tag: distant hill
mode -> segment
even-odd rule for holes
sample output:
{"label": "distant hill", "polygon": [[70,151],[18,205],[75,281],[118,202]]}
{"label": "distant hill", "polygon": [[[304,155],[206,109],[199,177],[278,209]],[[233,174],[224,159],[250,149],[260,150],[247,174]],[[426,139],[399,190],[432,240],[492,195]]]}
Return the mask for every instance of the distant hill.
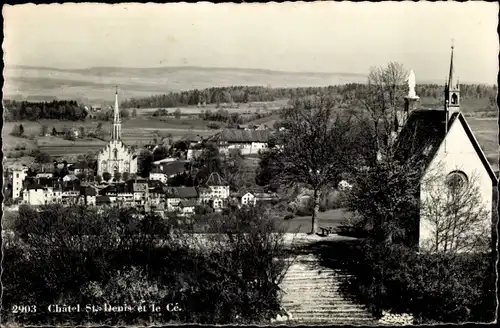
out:
{"label": "distant hill", "polygon": [[96,67],[81,69],[65,69],[44,67],[24,66],[7,66],[4,71],[5,84],[3,90],[5,98],[16,99],[26,99],[30,97],[46,95],[62,100],[67,99],[84,99],[90,102],[112,102],[115,86],[118,85],[123,99],[134,97],[143,97],[177,91],[236,85],[254,85],[276,87],[296,87],[323,86],[366,81],[366,75],[351,73],[290,72],[261,69],[229,68],[199,67],[192,66],[178,67],[134,68],[106,67]]}

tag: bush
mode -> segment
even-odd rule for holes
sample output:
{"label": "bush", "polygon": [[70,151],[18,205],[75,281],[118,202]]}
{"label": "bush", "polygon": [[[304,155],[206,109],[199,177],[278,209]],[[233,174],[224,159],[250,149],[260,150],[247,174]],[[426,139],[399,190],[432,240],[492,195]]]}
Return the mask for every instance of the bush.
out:
{"label": "bush", "polygon": [[[209,232],[216,232],[202,241],[190,234],[185,234],[184,220],[165,220],[154,214],[131,209],[107,208],[100,211],[94,208],[82,206],[63,207],[59,205],[41,207],[41,213],[27,206],[21,206],[12,229],[15,233],[13,241],[4,247],[3,296],[2,317],[20,323],[59,325],[63,322],[73,325],[88,322],[89,313],[72,313],[56,316],[43,310],[50,304],[107,304],[136,306],[143,302],[154,302],[163,309],[158,315],[144,314],[136,312],[91,314],[92,323],[122,324],[136,324],[148,320],[223,324],[260,322],[273,316],[279,309],[278,285],[283,277],[287,264],[282,234],[272,234],[274,222],[256,208],[232,211],[224,215],[213,213],[206,217]],[[37,315],[13,318],[9,310],[13,304],[36,304],[41,311]],[[164,310],[167,303],[178,303],[184,312],[169,312]]]}
{"label": "bush", "polygon": [[219,129],[221,128],[221,124],[216,122],[209,122],[207,125],[208,128],[213,129]]}

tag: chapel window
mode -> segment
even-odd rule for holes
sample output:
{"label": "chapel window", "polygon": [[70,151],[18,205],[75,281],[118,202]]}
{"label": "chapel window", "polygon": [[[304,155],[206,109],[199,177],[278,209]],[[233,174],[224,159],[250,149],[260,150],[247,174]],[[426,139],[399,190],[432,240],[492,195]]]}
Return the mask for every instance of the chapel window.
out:
{"label": "chapel window", "polygon": [[468,182],[468,178],[466,174],[464,172],[460,171],[454,171],[450,173],[449,173],[446,179],[446,183],[451,192],[455,192],[460,191],[467,186]]}
{"label": "chapel window", "polygon": [[453,93],[455,94],[452,94],[451,101],[452,104],[457,104],[458,102],[458,98],[457,94]]}
{"label": "chapel window", "polygon": [[114,158],[117,159],[118,157],[118,151],[116,148],[112,151],[114,152]]}

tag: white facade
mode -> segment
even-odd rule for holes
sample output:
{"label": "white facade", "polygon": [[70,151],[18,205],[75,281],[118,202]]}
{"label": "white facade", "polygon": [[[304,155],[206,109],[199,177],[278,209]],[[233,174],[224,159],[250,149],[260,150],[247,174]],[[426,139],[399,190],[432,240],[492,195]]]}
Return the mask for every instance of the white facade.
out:
{"label": "white facade", "polygon": [[445,139],[441,144],[435,156],[429,165],[422,180],[420,196],[421,200],[419,231],[419,247],[424,250],[428,250],[431,246],[436,230],[426,213],[427,204],[431,204],[432,201],[437,202],[431,198],[441,190],[446,190],[446,182],[445,177],[454,172],[461,172],[479,188],[479,192],[483,209],[489,214],[484,218],[484,223],[474,231],[470,231],[467,233],[486,233],[491,234],[492,221],[493,191],[493,186],[492,179],[487,169],[479,157],[460,120],[457,117],[451,126]]}
{"label": "white facade", "polygon": [[167,183],[168,177],[163,173],[155,173],[151,172],[149,176],[149,179],[152,180],[160,181],[165,184]]}
{"label": "white facade", "polygon": [[229,198],[230,192],[230,187],[228,186],[206,186],[200,190],[200,200],[205,201],[217,199],[225,199]]}
{"label": "white facade", "polygon": [[113,123],[111,140],[107,146],[99,152],[97,165],[98,167],[97,173],[100,177],[105,172],[111,173],[112,177],[115,172],[124,173],[124,172],[131,173],[137,173],[137,158],[134,158],[134,154],[121,140],[121,122],[118,104],[118,95],[116,92],[115,99],[114,118]]}
{"label": "white facade", "polygon": [[60,203],[62,200],[62,192],[59,190],[55,190],[50,187],[44,187],[37,189],[25,189],[23,192],[23,203],[31,205],[44,205],[56,203]]}
{"label": "white facade", "polygon": [[267,143],[257,142],[247,143],[245,143],[241,142],[243,143],[228,144],[230,145],[222,146],[220,147],[220,151],[228,153],[230,149],[239,149],[241,153],[241,155],[255,155],[259,154],[259,151],[266,150],[267,148]]}
{"label": "white facade", "polygon": [[256,196],[249,192],[245,194],[241,197],[241,204],[244,205],[256,205]]}
{"label": "white facade", "polygon": [[26,168],[21,168],[23,169],[19,169],[13,170],[12,179],[13,179],[12,188],[13,192],[12,197],[14,199],[24,196],[20,193],[23,188],[23,183],[27,176],[27,173],[28,169]]}

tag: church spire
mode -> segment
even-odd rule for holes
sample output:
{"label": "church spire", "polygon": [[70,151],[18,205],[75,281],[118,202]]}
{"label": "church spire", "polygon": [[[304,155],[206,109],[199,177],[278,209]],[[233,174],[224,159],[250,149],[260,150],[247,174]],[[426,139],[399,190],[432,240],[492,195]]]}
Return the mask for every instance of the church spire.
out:
{"label": "church spire", "polygon": [[450,114],[454,112],[458,112],[460,109],[460,90],[458,80],[459,79],[455,80],[454,55],[454,46],[452,42],[451,51],[450,66],[448,79],[447,83],[445,87],[445,110],[450,111]]}
{"label": "church spire", "polygon": [[113,126],[111,139],[114,141],[122,139],[121,138],[121,123],[119,107],[118,98],[118,88],[116,85],[115,98],[114,115],[113,122]]}

